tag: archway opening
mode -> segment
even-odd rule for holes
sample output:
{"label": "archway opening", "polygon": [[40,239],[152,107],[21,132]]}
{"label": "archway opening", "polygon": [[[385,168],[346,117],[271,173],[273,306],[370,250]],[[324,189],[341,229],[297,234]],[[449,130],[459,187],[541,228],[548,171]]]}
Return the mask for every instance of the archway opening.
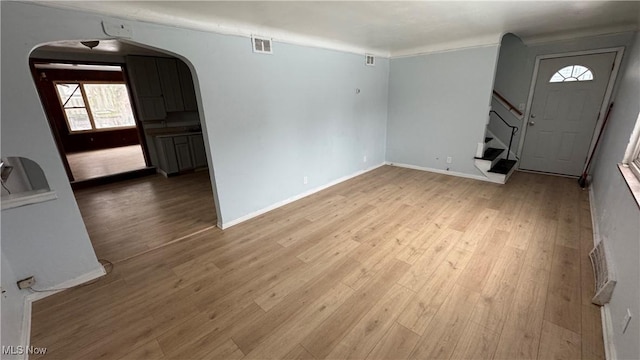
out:
{"label": "archway opening", "polygon": [[187,60],[169,52],[135,43],[118,40],[83,40],[59,41],[38,46],[30,55],[30,65],[39,95],[95,251],[98,256],[114,262],[130,258],[217,226],[217,196],[207,143],[207,138],[193,68]]}

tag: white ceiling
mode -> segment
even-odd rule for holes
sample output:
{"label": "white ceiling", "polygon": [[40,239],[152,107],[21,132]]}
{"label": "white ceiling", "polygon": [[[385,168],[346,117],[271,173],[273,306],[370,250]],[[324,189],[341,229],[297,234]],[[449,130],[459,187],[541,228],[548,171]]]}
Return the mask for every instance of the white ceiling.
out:
{"label": "white ceiling", "polygon": [[89,1],[47,2],[42,5],[79,9],[126,18],[210,31],[244,35],[256,34],[270,36],[277,40],[314,45],[356,52],[360,51],[393,56],[494,43],[498,42],[502,33],[511,32],[530,42],[632,30],[637,29],[640,16],[640,2],[634,1],[397,1],[386,2],[376,1],[263,1]]}

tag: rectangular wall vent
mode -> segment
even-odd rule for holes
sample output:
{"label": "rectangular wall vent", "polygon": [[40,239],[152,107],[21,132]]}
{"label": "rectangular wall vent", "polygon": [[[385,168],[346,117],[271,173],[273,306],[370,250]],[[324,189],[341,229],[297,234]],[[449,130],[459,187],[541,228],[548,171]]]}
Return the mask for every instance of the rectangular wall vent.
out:
{"label": "rectangular wall vent", "polygon": [[370,66],[375,66],[375,59],[374,55],[369,54],[365,54],[366,59],[365,61],[365,65]]}
{"label": "rectangular wall vent", "polygon": [[268,54],[272,54],[272,40],[268,38],[264,38],[260,37],[252,36],[251,41],[252,39],[252,42],[253,52],[258,53]]}
{"label": "rectangular wall vent", "polygon": [[604,305],[610,301],[616,282],[614,271],[604,241],[600,241],[589,254],[590,259],[593,267],[595,280],[595,294],[592,300],[593,303],[599,305]]}

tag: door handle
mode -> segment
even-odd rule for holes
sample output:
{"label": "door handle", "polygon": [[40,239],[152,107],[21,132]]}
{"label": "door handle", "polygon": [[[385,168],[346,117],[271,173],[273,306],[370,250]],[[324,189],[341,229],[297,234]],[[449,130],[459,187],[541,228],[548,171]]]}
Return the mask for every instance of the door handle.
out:
{"label": "door handle", "polygon": [[537,117],[536,116],[536,115],[532,113],[530,117],[533,118]]}
{"label": "door handle", "polygon": [[528,126],[534,126],[535,124],[535,122],[534,121],[530,121],[528,124],[530,125]]}

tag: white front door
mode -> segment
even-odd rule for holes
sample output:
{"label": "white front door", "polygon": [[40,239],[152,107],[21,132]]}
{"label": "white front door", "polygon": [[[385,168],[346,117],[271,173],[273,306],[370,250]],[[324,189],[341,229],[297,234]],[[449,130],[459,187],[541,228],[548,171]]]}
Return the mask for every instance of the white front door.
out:
{"label": "white front door", "polygon": [[525,125],[527,129],[520,164],[521,169],[575,176],[579,176],[583,170],[604,96],[608,85],[616,54],[616,52],[546,59],[540,61],[530,114]]}

